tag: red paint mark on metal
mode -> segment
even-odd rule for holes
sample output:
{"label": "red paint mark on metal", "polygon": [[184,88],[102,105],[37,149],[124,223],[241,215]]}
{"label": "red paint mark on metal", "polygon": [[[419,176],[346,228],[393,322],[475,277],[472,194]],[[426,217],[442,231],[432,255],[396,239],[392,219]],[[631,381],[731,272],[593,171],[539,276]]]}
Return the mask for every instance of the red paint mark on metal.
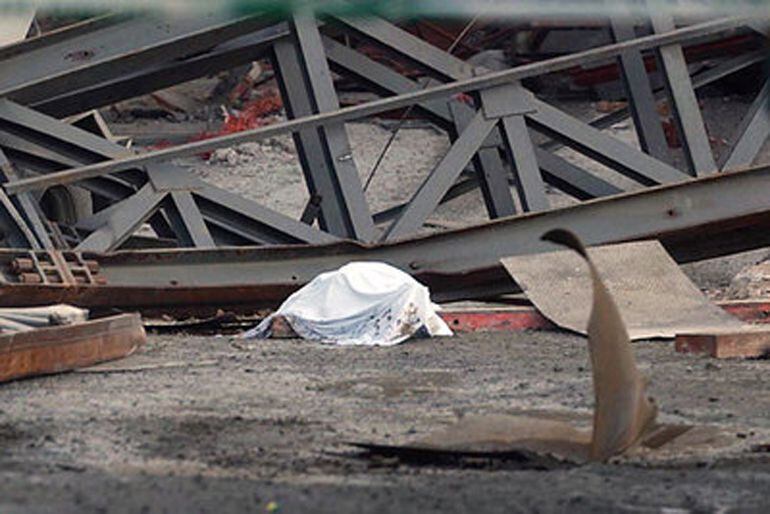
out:
{"label": "red paint mark on metal", "polygon": [[[529,330],[554,330],[558,328],[535,308],[528,306],[511,307],[450,309],[439,311],[441,317],[456,333],[491,332],[509,332]],[[749,323],[770,323],[770,301],[733,301],[719,303],[724,310]],[[297,337],[289,325],[281,317],[274,318],[272,327],[273,337],[286,338]],[[692,338],[688,344],[691,350],[676,348],[681,352],[711,353],[713,344],[707,341],[700,345]],[[728,351],[723,349],[717,356],[726,356]],[[729,356],[735,356],[739,350],[731,350]],[[677,338],[677,345],[686,343],[679,343]]]}
{"label": "red paint mark on metal", "polygon": [[[521,307],[523,308],[473,309],[447,310],[438,313],[452,330],[459,333],[484,332],[508,332],[512,331],[552,329],[557,328],[553,324],[532,307]],[[271,331],[273,338],[294,338],[298,336],[282,316],[277,316],[272,320]]]}
{"label": "red paint mark on metal", "polygon": [[501,332],[544,329],[553,329],[557,327],[534,308],[530,307],[518,307],[514,308],[476,309],[447,310],[440,311],[439,314],[453,331],[462,333],[473,332]]}
{"label": "red paint mark on metal", "polygon": [[[524,330],[550,330],[558,328],[540,313],[535,307],[516,307],[461,309],[439,311],[440,315],[455,332],[500,332]],[[770,323],[770,301],[732,301],[718,303],[724,310],[745,322],[752,323]]]}
{"label": "red paint mark on metal", "polygon": [[770,300],[743,300],[739,301],[718,302],[718,305],[726,311],[741,320],[750,323],[770,323]]}

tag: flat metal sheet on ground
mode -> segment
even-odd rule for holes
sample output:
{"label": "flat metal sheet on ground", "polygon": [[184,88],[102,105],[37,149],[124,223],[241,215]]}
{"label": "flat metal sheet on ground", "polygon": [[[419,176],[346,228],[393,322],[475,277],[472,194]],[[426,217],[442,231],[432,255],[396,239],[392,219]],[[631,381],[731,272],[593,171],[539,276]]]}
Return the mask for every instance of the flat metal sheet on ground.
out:
{"label": "flat metal sheet on ground", "polygon": [[[673,338],[677,333],[745,327],[744,323],[733,317],[713,303],[688,279],[658,241],[643,241],[588,248],[589,252],[618,306],[632,340],[652,338]],[[502,262],[508,272],[542,314],[559,326],[585,335],[592,302],[591,279],[584,261],[573,251],[558,251],[550,253],[503,258]]]}

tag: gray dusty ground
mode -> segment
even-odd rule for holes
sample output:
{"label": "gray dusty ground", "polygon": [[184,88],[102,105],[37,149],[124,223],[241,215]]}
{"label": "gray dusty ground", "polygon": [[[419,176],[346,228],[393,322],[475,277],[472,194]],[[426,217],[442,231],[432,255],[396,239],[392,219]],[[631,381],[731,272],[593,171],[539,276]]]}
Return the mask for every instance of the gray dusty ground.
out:
{"label": "gray dusty ground", "polygon": [[[10,383],[0,388],[0,512],[267,512],[274,501],[282,512],[598,512],[766,512],[770,505],[770,457],[765,453],[718,461],[705,457],[687,465],[649,469],[617,465],[597,465],[554,471],[521,471],[510,466],[416,467],[355,459],[345,441],[402,442],[455,419],[458,414],[509,413],[524,409],[590,412],[591,396],[585,341],[579,337],[549,332],[477,335],[410,343],[389,349],[331,348],[294,340],[257,341],[235,346],[226,338],[155,335],[135,362],[190,363],[183,367],[108,374],[73,373]],[[673,354],[670,343],[648,342],[636,344],[641,367],[653,377],[652,392],[662,406],[662,418],[667,421],[716,424],[729,427],[738,439],[767,441],[770,433],[770,397],[766,389],[767,361],[715,361]]]}

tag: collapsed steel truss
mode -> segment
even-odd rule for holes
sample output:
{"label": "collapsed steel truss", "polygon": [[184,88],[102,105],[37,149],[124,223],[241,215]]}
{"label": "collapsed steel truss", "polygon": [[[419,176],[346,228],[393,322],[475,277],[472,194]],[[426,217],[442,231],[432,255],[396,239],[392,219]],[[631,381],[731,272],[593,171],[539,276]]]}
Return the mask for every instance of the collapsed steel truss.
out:
{"label": "collapsed steel truss", "polygon": [[333,270],[352,260],[377,259],[408,271],[430,286],[438,301],[488,297],[520,291],[499,263],[502,257],[547,251],[551,247],[538,238],[550,229],[567,226],[586,235],[586,242],[591,245],[647,238],[659,238],[677,261],[687,262],[759,248],[770,244],[770,211],[766,192],[770,186],[770,166],[743,171],[715,174],[709,177],[590,201],[576,206],[506,218],[477,226],[388,244],[368,245],[346,240],[319,246],[301,245],[215,249],[129,250],[106,255],[76,252],[15,250],[0,250],[0,267],[5,284],[0,290],[0,305],[31,305],[65,302],[97,309],[121,308],[162,311],[212,312],[225,307],[247,309],[275,307],[290,293],[322,272]]}
{"label": "collapsed steel truss", "polygon": [[[678,232],[702,226],[721,227],[731,220],[751,218],[742,228],[755,226],[770,209],[765,170],[722,176],[721,172],[750,166],[770,132],[767,103],[770,86],[766,82],[731,140],[730,150],[716,162],[694,90],[763,61],[766,24],[754,19],[718,19],[678,28],[663,14],[640,23],[613,19],[609,25],[615,44],[496,72],[474,67],[382,19],[338,16],[321,20],[299,13],[288,21],[276,23],[258,15],[235,19],[213,16],[192,21],[160,22],[146,16],[107,16],[0,49],[0,223],[3,247],[16,248],[2,256],[9,264],[22,257],[5,280],[37,287],[59,284],[146,285],[139,276],[104,271],[97,281],[84,262],[126,262],[126,257],[81,257],[80,252],[110,252],[121,248],[145,222],[152,226],[160,244],[208,250],[219,246],[321,244],[325,249],[249,249],[249,257],[267,276],[276,269],[257,256],[334,254],[332,261],[302,261],[303,271],[277,275],[276,290],[285,292],[335,262],[365,250],[339,240],[382,244],[369,253],[430,278],[495,269],[498,257],[530,250],[539,219],[556,219],[592,244],[664,234],[664,241],[690,241]],[[289,121],[143,154],[135,154],[100,134],[59,119],[260,59],[272,59]],[[378,213],[370,212],[343,123],[413,105],[419,112],[449,134],[452,144],[407,202]],[[294,220],[236,194],[207,184],[171,159],[291,132],[313,204],[302,220]],[[618,62],[629,106],[586,124],[535,96],[520,84],[523,79],[606,61]],[[523,216],[467,232],[409,243],[425,255],[401,256],[403,245],[389,244],[416,234],[439,204],[478,188],[490,219],[540,212],[547,218]],[[668,190],[689,197],[724,187],[713,201],[699,195],[697,209],[673,204],[660,212],[656,190],[627,196],[619,187],[553,152],[564,145],[644,187],[684,183]],[[58,223],[47,219],[40,206],[42,190],[74,184],[88,191],[100,209],[90,215]],[[745,33],[755,37],[755,46],[690,76],[682,46]],[[350,39],[380,46],[431,78],[426,86],[344,44]],[[331,72],[349,76],[384,98],[360,105],[340,108]],[[716,255],[765,244],[761,236],[732,242],[742,231],[722,232],[721,251],[705,250],[706,244],[671,245],[675,255]],[[225,252],[192,254],[172,252],[135,257],[147,271],[151,261],[178,262],[182,276],[194,260],[233,264]],[[676,168],[664,134],[656,103],[666,98],[682,144],[685,166]],[[639,138],[639,150],[600,130],[630,115]],[[551,210],[545,188],[551,186],[580,201],[603,199],[564,210]],[[205,284],[174,278],[175,284],[148,273],[158,287],[210,287],[229,283],[224,274]],[[483,265],[472,259],[443,268],[447,253],[463,257],[466,244],[482,245]],[[643,58],[653,51],[663,88],[654,89]],[[474,283],[489,294],[513,289],[505,280],[496,288],[491,280]],[[622,213],[642,201],[641,215],[625,222]],[[53,263],[56,279],[41,271],[42,262]],[[464,293],[447,292],[446,297],[468,296],[468,283]],[[682,224],[660,225],[660,216]],[[748,204],[743,195],[761,193]],[[746,180],[759,190],[745,190]],[[471,103],[456,94],[470,94]],[[637,38],[637,28],[648,34]]]}

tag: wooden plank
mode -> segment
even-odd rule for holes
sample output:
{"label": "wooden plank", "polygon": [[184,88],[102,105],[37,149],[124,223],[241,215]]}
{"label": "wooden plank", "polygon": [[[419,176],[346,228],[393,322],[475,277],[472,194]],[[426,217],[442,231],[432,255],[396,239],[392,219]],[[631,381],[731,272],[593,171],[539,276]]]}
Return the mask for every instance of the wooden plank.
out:
{"label": "wooden plank", "polygon": [[139,314],[124,314],[67,326],[59,326],[0,336],[0,383],[21,378],[64,372],[78,368],[125,357],[132,354],[147,341]]}
{"label": "wooden plank", "polygon": [[675,341],[675,348],[678,353],[685,353],[704,354],[716,358],[757,358],[770,356],[770,329],[749,329],[740,331],[705,333],[677,334]]}

